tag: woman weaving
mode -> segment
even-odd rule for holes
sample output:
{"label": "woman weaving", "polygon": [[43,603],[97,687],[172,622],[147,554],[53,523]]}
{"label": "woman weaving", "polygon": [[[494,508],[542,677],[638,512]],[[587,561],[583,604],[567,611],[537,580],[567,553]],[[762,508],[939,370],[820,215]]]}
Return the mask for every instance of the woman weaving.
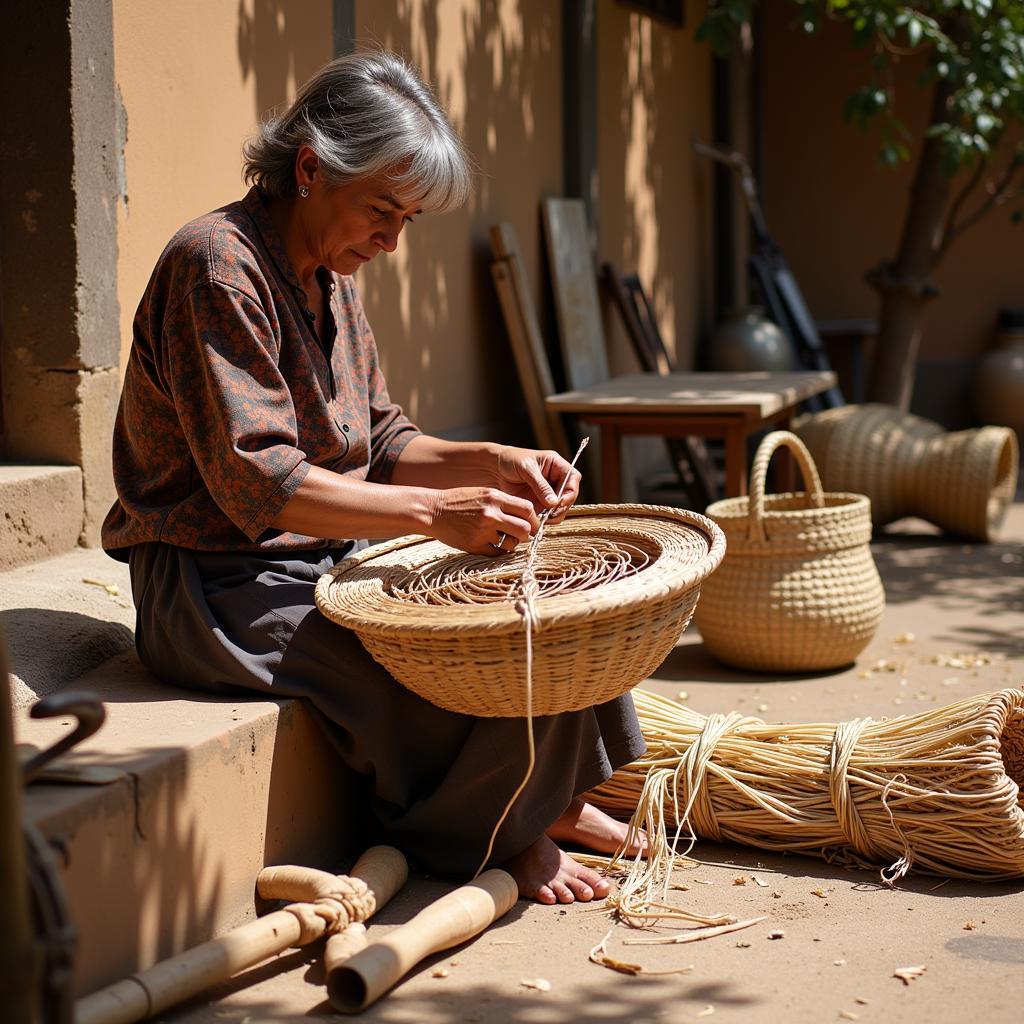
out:
{"label": "woman weaving", "polygon": [[[404,226],[421,213],[450,209],[466,199],[472,182],[468,157],[433,96],[407,65],[389,54],[339,57],[315,74],[284,113],[268,121],[245,149],[248,195],[179,229],[161,256],[140,303],[114,436],[114,469],[118,498],[102,529],[105,550],[129,564],[137,613],[136,643],[143,663],[167,682],[217,693],[254,692],[309,699],[347,763],[370,780],[372,814],[383,835],[431,871],[458,874],[476,870],[494,824],[522,777],[527,755],[520,719],[466,717],[440,709],[401,687],[369,656],[355,636],[318,613],[313,598],[317,578],[368,539],[423,533],[469,553],[498,555],[531,538],[543,510],[559,520],[577,497],[579,476],[559,454],[491,444],[449,442],[423,435],[390,400],[352,276],[361,264],[396,249]],[[629,695],[595,708],[535,720],[538,766],[496,837],[492,860],[515,876],[522,895],[548,904],[604,896],[609,884],[560,850],[557,841],[610,852],[626,831],[580,796],[645,749]]]}

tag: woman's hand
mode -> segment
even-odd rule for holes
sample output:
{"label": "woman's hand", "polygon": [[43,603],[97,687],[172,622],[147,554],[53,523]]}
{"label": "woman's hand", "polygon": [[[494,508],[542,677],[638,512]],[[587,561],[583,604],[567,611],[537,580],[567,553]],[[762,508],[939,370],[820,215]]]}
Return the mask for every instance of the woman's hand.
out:
{"label": "woman's hand", "polygon": [[[508,494],[531,501],[535,511],[539,513],[552,509],[549,522],[556,523],[561,521],[578,497],[581,474],[556,452],[503,446],[498,452],[497,467],[497,486]],[[568,479],[560,498],[556,501],[556,495],[568,474]]]}
{"label": "woman's hand", "polygon": [[518,543],[527,540],[539,527],[539,520],[533,504],[529,500],[494,488],[480,487],[459,487],[438,491],[432,514],[430,534],[442,542],[470,553],[492,555],[513,551]]}

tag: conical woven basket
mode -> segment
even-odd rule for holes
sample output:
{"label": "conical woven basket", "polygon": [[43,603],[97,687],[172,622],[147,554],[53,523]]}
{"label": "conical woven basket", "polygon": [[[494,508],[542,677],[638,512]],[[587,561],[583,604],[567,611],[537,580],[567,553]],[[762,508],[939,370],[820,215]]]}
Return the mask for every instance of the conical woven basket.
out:
{"label": "conical woven basket", "polygon": [[936,423],[885,405],[872,404],[832,409],[802,417],[795,428],[816,461],[826,487],[863,493],[870,498],[874,524],[885,524],[905,516],[918,515],[948,532],[988,542],[997,538],[1017,486],[1019,450],[1015,433],[1009,427],[989,426],[949,433]]}
{"label": "conical woven basket", "polygon": [[[872,526],[869,499],[854,493],[823,493],[815,466],[804,444],[790,432],[776,431],[766,436],[757,450],[752,470],[750,496],[716,501],[706,514],[725,531],[729,551],[719,571],[706,583],[696,621],[708,650],[721,662],[759,671],[800,672],[835,668],[852,662],[874,635],[884,610],[884,592],[869,546]],[[775,451],[781,446],[789,448],[800,466],[807,492],[764,495],[767,467]]]}
{"label": "conical woven basket", "polygon": [[[645,505],[576,505],[562,523],[548,527],[537,550],[534,573],[540,585],[532,631],[533,716],[549,715],[593,706],[618,697],[645,678],[665,659],[691,618],[703,581],[721,562],[726,546],[721,530],[704,517],[685,510]],[[468,555],[425,537],[406,537],[363,550],[320,578],[315,599],[323,615],[356,632],[370,654],[407,688],[445,709],[480,717],[527,716],[525,625],[516,603],[525,560],[522,550],[500,559]]]}

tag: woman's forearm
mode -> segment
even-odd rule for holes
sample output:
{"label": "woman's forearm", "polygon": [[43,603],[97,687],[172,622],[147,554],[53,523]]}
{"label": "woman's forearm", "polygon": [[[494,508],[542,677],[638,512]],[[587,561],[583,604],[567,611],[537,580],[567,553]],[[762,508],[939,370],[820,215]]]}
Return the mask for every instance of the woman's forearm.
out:
{"label": "woman's forearm", "polygon": [[391,479],[394,485],[447,489],[468,486],[492,486],[497,483],[498,452],[502,446],[487,442],[455,442],[420,434],[407,444],[397,460]]}
{"label": "woman's forearm", "polygon": [[439,496],[435,489],[406,485],[385,485],[358,480],[312,465],[303,481],[271,525],[276,529],[318,538],[387,538],[430,531],[436,515]]}

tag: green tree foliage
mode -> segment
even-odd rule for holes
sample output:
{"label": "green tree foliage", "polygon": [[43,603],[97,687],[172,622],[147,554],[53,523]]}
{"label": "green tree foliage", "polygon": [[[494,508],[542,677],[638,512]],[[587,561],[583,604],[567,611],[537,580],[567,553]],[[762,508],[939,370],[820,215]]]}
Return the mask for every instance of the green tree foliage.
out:
{"label": "green tree foliage", "polygon": [[[910,55],[920,55],[925,66],[917,84],[931,91],[930,117],[921,146],[917,150],[914,187],[911,192],[898,253],[869,272],[868,277],[882,295],[878,350],[871,385],[871,398],[908,407],[925,300],[938,293],[930,277],[953,241],[992,210],[1013,200],[1024,160],[1020,129],[1024,122],[1024,0],[791,0],[797,28],[811,35],[818,33],[826,19],[849,25],[852,45],[865,53],[864,83],[844,101],[843,116],[863,128],[879,126],[879,162],[892,167],[913,160],[913,135],[896,114],[894,65]],[[720,0],[712,5],[697,32],[722,57],[731,51],[743,26],[751,20],[757,0]],[[1016,222],[1024,218],[1020,207],[1011,214]]]}

